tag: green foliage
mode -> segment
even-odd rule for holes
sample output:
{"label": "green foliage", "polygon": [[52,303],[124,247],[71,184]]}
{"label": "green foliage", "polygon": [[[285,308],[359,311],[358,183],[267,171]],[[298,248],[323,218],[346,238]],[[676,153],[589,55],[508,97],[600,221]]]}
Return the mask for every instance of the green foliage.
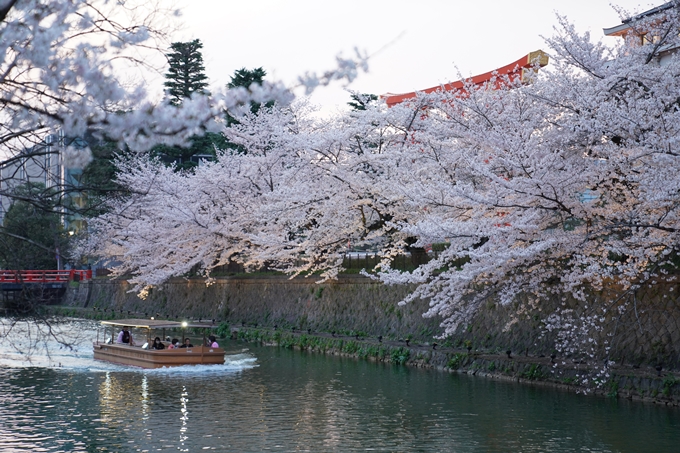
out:
{"label": "green foliage", "polygon": [[455,353],[448,361],[446,367],[450,369],[459,369],[465,362],[466,358],[466,354],[462,353]]}
{"label": "green foliage", "polygon": [[432,250],[436,252],[441,252],[448,248],[450,245],[450,243],[446,242],[442,242],[444,243],[434,243],[430,246],[432,246]]}
{"label": "green foliage", "polygon": [[194,93],[205,93],[205,89],[208,85],[201,50],[203,46],[199,39],[188,42],[176,42],[171,44],[171,51],[167,55],[169,67],[164,85],[171,104],[176,105],[181,105],[184,99],[189,97]]}
{"label": "green foliage", "polygon": [[[106,213],[105,202],[113,195],[119,194],[125,189],[116,182],[117,170],[114,161],[117,156],[125,157],[126,150],[120,150],[117,143],[107,138],[98,139],[88,133],[84,139],[89,145],[93,159],[83,170],[80,176],[80,190],[84,195],[86,201],[85,206],[77,211],[88,217],[93,217]],[[68,208],[73,211],[73,206]]]}
{"label": "green foliage", "polygon": [[419,333],[420,337],[425,338],[430,338],[434,336],[434,332],[432,328],[427,326],[422,326]]}
{"label": "green foliage", "polygon": [[360,344],[354,341],[346,341],[342,346],[341,350],[343,353],[350,354],[355,354],[359,351],[360,347]]}
{"label": "green foliage", "polygon": [[311,343],[310,339],[307,335],[303,334],[298,339],[297,344],[300,349],[308,349]]}
{"label": "green foliage", "polygon": [[375,345],[366,345],[360,349],[358,353],[358,358],[378,357],[380,356],[382,347]]}
{"label": "green foliage", "polygon": [[369,94],[351,93],[350,97],[353,100],[347,103],[354,111],[365,111],[368,105],[373,102],[378,100],[378,96],[373,94]]}
{"label": "green foliage", "polygon": [[670,396],[672,388],[679,383],[680,383],[680,381],[676,379],[673,377],[668,377],[664,379],[662,393],[666,396]]}
{"label": "green foliage", "polygon": [[391,350],[390,355],[391,362],[396,364],[401,365],[405,364],[408,360],[411,352],[409,348],[400,347],[399,348],[395,348]]}
{"label": "green foliage", "polygon": [[281,336],[278,342],[279,346],[287,349],[291,349],[295,346],[296,342],[296,338],[292,335],[284,335],[286,336]]}
{"label": "green foliage", "polygon": [[231,336],[231,331],[230,324],[226,322],[222,322],[215,330],[216,335],[221,338],[226,338]]}
{"label": "green foliage", "polygon": [[0,265],[6,269],[57,269],[56,253],[60,254],[62,258],[68,256],[69,244],[69,237],[64,230],[56,206],[56,196],[53,190],[46,188],[42,183],[28,183],[15,188],[13,195],[14,201],[5,215],[3,222],[2,235],[0,235]]}
{"label": "green foliage", "polygon": [[[200,50],[203,46],[199,39],[188,42],[176,42],[171,45],[171,52],[167,54],[169,67],[164,84],[171,104],[177,106],[181,105],[184,99],[190,97],[195,93],[206,94],[207,81],[202,54]],[[151,155],[158,158],[167,165],[175,165],[176,171],[191,170],[198,166],[200,159],[213,160],[216,154],[215,149],[226,149],[226,141],[221,134],[207,133],[191,136],[187,147],[159,145],[152,149]]]}
{"label": "green foliage", "polygon": [[541,379],[545,377],[545,375],[542,370],[540,365],[536,364],[531,364],[529,368],[524,370],[519,376],[525,379],[534,380]]}
{"label": "green foliage", "polygon": [[266,71],[261,67],[249,70],[244,67],[234,71],[234,74],[230,77],[230,81],[227,85],[228,90],[239,87],[250,88],[253,83],[260,86],[263,84]]}
{"label": "green foliage", "polygon": [[608,387],[607,397],[611,398],[615,398],[618,397],[618,393],[619,387],[618,383],[614,381],[610,381]]}

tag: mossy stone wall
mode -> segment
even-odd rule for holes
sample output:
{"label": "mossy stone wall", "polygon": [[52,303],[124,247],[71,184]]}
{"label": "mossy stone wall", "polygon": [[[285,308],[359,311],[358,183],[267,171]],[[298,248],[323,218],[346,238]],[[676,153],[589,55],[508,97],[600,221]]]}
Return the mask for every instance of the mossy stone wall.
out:
{"label": "mossy stone wall", "polygon": [[[422,318],[429,306],[425,300],[399,307],[398,302],[408,294],[410,288],[405,286],[387,286],[360,276],[342,277],[335,281],[319,284],[313,279],[272,276],[265,278],[222,278],[208,286],[200,279],[173,279],[159,288],[154,288],[144,301],[131,291],[131,286],[126,281],[97,279],[92,282],[89,292],[82,289],[79,295],[71,296],[70,305],[113,310],[120,316],[131,317],[157,316],[165,318],[215,319],[220,322],[264,326],[328,332],[367,336],[382,336],[389,338],[411,337],[430,340],[441,332],[440,318]],[[82,297],[90,298],[87,302]]]}

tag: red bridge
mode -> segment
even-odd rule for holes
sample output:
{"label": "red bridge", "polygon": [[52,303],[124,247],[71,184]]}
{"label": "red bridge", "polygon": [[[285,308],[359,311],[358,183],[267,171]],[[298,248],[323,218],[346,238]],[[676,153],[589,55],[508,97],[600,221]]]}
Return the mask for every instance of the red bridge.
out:
{"label": "red bridge", "polygon": [[72,269],[70,270],[23,270],[19,271],[15,270],[0,270],[0,283],[12,283],[16,284],[31,283],[67,283],[71,281],[84,281],[92,279],[92,270],[78,270]]}

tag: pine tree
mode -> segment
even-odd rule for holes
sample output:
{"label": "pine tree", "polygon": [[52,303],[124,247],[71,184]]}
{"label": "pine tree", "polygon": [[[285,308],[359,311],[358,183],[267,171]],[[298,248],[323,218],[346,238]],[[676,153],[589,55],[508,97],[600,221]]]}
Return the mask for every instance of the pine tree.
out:
{"label": "pine tree", "polygon": [[359,92],[350,94],[352,101],[346,103],[351,107],[353,111],[365,111],[368,105],[378,100],[378,96],[374,94],[358,93]]}
{"label": "pine tree", "polygon": [[263,84],[266,71],[262,67],[256,68],[252,70],[248,70],[244,67],[235,71],[230,81],[227,85],[227,88],[232,89],[232,88],[241,87],[249,88],[252,83],[255,83],[259,85]]}
{"label": "pine tree", "polygon": [[[249,70],[244,67],[234,71],[230,81],[227,85],[227,89],[232,89],[240,87],[250,89],[252,84],[261,85],[264,83],[264,78],[267,72],[261,67]],[[250,102],[250,109],[253,114],[257,114],[262,106],[269,107],[273,106],[273,101],[262,103]],[[248,152],[244,147],[227,141],[226,147],[235,151],[240,154],[244,154]],[[225,116],[227,127],[239,124],[239,121],[227,112]]]}
{"label": "pine tree", "polygon": [[[266,75],[266,71],[261,67],[249,70],[244,67],[235,71],[231,78],[230,82],[226,85],[228,89],[233,89],[239,87],[249,89],[252,84],[261,85],[264,83],[264,78]],[[255,114],[258,112],[262,105],[261,103],[251,102],[251,112]],[[227,121],[227,125],[237,124],[239,122],[228,113],[226,117]],[[268,102],[264,106],[271,106],[272,102]]]}
{"label": "pine tree", "polygon": [[208,85],[204,67],[202,54],[200,50],[203,46],[199,39],[188,42],[178,42],[172,43],[171,47],[172,51],[167,55],[170,67],[165,76],[167,80],[164,85],[167,89],[167,93],[170,99],[170,103],[174,105],[178,105],[182,104],[183,99],[189,97],[194,93],[206,93],[205,89]]}
{"label": "pine tree", "polygon": [[[204,72],[203,58],[200,50],[203,46],[200,40],[196,39],[190,42],[176,42],[171,45],[171,51],[167,56],[170,66],[165,76],[167,80],[164,85],[171,104],[177,106],[181,105],[184,99],[189,97],[194,93],[207,94],[207,77]],[[215,147],[223,148],[224,138],[219,134],[207,133],[203,135],[195,135],[190,138],[190,145],[186,147],[161,145],[154,148],[151,154],[158,157],[168,165],[174,164],[178,170],[189,170],[196,167],[201,159],[212,159],[215,155]]]}

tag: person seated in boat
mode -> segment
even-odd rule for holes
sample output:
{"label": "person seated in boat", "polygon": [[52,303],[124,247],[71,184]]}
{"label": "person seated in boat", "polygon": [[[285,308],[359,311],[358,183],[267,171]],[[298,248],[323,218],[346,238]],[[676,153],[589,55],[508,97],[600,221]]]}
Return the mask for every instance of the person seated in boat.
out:
{"label": "person seated in boat", "polygon": [[172,339],[171,343],[168,347],[168,349],[175,349],[179,347],[178,342],[179,344],[179,340],[177,338],[173,338],[175,339]]}
{"label": "person seated in boat", "polygon": [[216,338],[214,335],[210,335],[207,340],[206,345],[209,347],[215,348],[219,348],[219,344],[216,342]]}
{"label": "person seated in boat", "polygon": [[193,347],[193,344],[191,344],[191,340],[189,338],[185,338],[184,342],[185,343],[178,347],[182,348],[186,348]]}
{"label": "person seated in boat", "polygon": [[116,343],[121,344],[126,344],[131,346],[134,345],[134,342],[131,334],[129,330],[129,327],[125,326],[123,326],[121,331],[119,333],[117,338]]}
{"label": "person seated in boat", "polygon": [[161,341],[159,337],[155,337],[154,341],[151,347],[152,349],[159,350],[165,349],[165,346]]}

